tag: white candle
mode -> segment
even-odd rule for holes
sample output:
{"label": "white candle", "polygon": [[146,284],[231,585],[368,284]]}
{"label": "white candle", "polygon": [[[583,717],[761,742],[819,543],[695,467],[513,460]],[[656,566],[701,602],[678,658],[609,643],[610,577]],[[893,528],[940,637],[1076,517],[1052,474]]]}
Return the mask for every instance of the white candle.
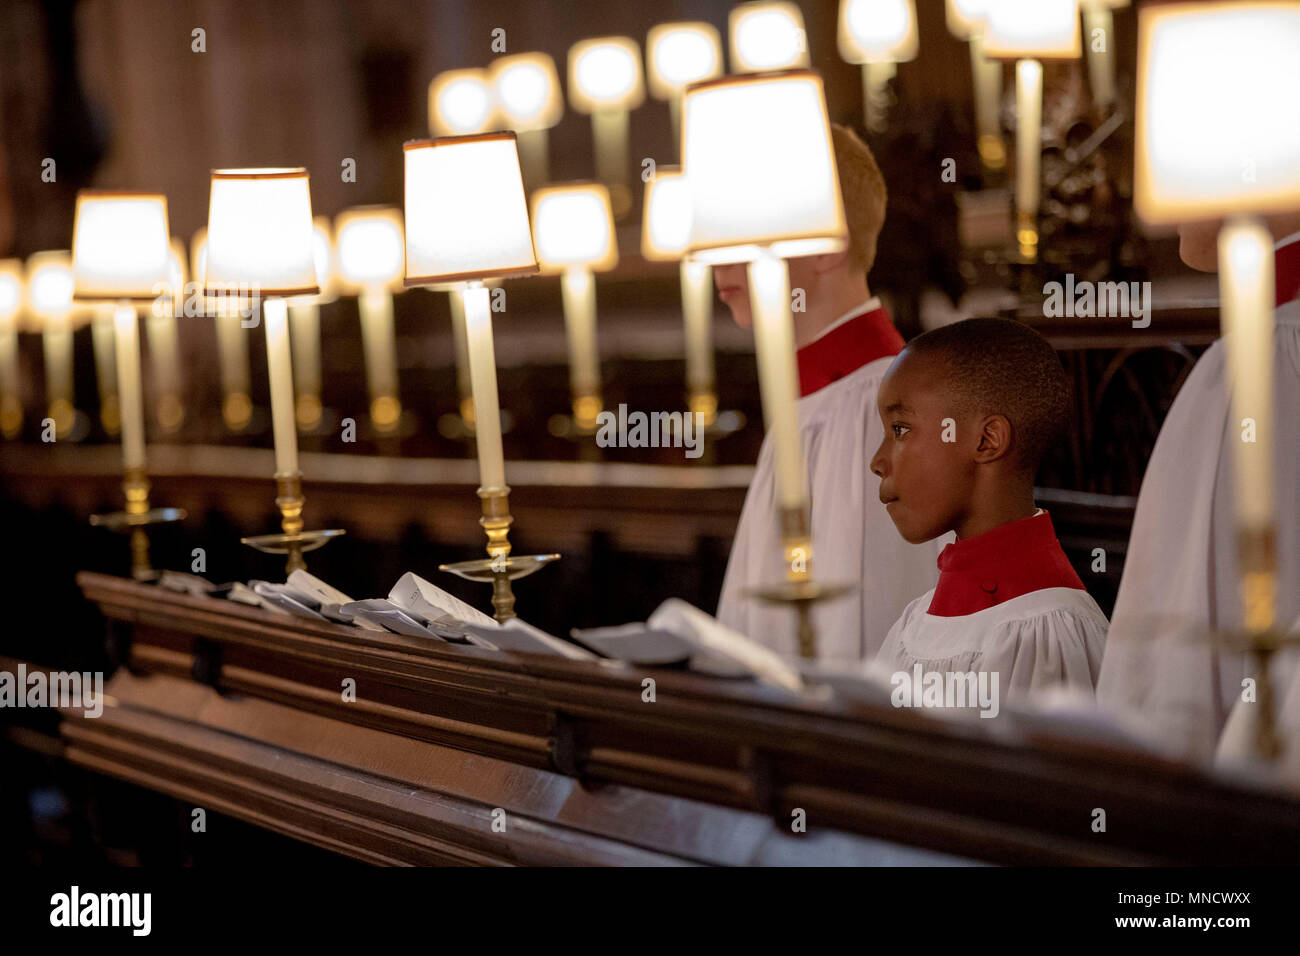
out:
{"label": "white candle", "polygon": [[468,353],[473,396],[476,412],[476,443],[479,462],[481,490],[497,490],[506,488],[491,318],[488,289],[476,283],[459,293],[463,298]]}
{"label": "white candle", "polygon": [[[1114,65],[1112,45],[1113,41],[1113,15],[1109,5],[1098,0],[1088,0],[1083,6],[1084,44],[1086,48],[1090,83],[1094,105],[1101,110],[1107,108],[1114,101]],[[1096,48],[1094,33],[1097,29],[1103,31],[1101,49]]]}
{"label": "white candle", "polygon": [[1247,218],[1229,220],[1219,233],[1221,320],[1231,387],[1231,429],[1238,528],[1251,532],[1272,528],[1275,512],[1273,461],[1274,411],[1274,251],[1271,233],[1257,220]]}
{"label": "white candle", "polygon": [[462,401],[472,397],[472,387],[470,377],[465,319],[464,302],[460,291],[454,291],[449,296],[456,367],[458,393]]}
{"label": "white candle", "polygon": [[234,313],[221,312],[215,318],[220,364],[220,373],[224,398],[233,395],[249,396],[250,391],[250,375],[248,351],[240,316]]}
{"label": "white candle", "polygon": [[12,320],[6,322],[0,319],[0,435],[7,438],[16,435],[21,426],[21,405],[18,395],[18,341],[16,325]]}
{"label": "white candle", "polygon": [[102,406],[111,400],[115,402],[117,394],[117,382],[115,348],[114,318],[111,312],[103,312],[92,319],[92,341],[98,388]]}
{"label": "white candle", "polygon": [[287,318],[287,306],[284,299],[272,297],[261,300],[265,329],[277,476],[298,473],[298,467],[291,359]]}
{"label": "white candle", "polygon": [[584,267],[571,267],[562,274],[562,293],[569,349],[571,386],[575,395],[590,395],[600,391],[599,361],[596,340],[596,303],[594,274]]}
{"label": "white candle", "polygon": [[714,382],[712,331],[713,295],[710,266],[684,259],[680,265],[680,274],[685,334],[686,382],[691,393],[712,391]]}
{"label": "white candle", "polygon": [[991,169],[999,169],[1006,163],[1001,134],[999,114],[1003,80],[1002,64],[984,56],[982,34],[975,33],[969,43],[972,68],[978,148],[983,162]]}
{"label": "white candle", "polygon": [[362,331],[363,347],[371,403],[380,398],[396,398],[398,392],[392,294],[383,289],[368,289],[361,293],[358,300]]}
{"label": "white candle", "polygon": [[1042,91],[1042,66],[1037,60],[1023,59],[1016,62],[1017,97],[1016,102],[1017,125],[1016,134],[1017,166],[1016,175],[1016,210],[1024,217],[1036,215],[1039,206],[1040,190],[1040,150]]}
{"label": "white candle", "polygon": [[320,322],[319,305],[313,303],[289,305],[289,313],[291,332],[291,353],[296,396],[320,397],[322,384],[320,340]]}
{"label": "white candle", "polygon": [[625,109],[599,110],[591,114],[596,153],[597,179],[611,188],[611,195],[617,186],[625,186],[627,180],[629,115]]}
{"label": "white candle", "polygon": [[803,509],[806,504],[806,488],[797,409],[798,393],[793,324],[790,308],[788,268],[786,262],[766,250],[749,265],[748,273],[764,419],[774,450],[779,503],[785,509]]}
{"label": "white candle", "polygon": [[47,402],[50,406],[65,402],[69,408],[73,406],[74,389],[73,372],[73,335],[66,318],[48,319],[42,335],[45,365]]}
{"label": "white candle", "polygon": [[181,362],[176,318],[172,313],[161,315],[147,315],[146,326],[151,363],[151,369],[155,382],[155,394],[161,398],[169,395],[178,398],[181,390],[180,371]]}
{"label": "white candle", "polygon": [[864,120],[865,127],[872,132],[882,132],[886,129],[889,103],[888,92],[888,84],[896,74],[896,64],[892,62],[870,62],[862,64]]}
{"label": "white candle", "polygon": [[121,429],[124,464],[126,469],[143,469],[145,465],[145,439],[141,374],[139,329],[135,307],[129,304],[121,304],[114,310],[114,320]]}

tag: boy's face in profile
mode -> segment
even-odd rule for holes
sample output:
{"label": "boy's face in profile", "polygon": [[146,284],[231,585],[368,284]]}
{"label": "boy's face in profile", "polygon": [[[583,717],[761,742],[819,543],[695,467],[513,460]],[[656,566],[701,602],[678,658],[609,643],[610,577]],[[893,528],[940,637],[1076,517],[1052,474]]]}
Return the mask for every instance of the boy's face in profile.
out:
{"label": "boy's face in profile", "polygon": [[[748,274],[746,262],[713,266],[714,281],[721,299],[729,307],[734,321],[743,328],[749,328],[752,324],[752,314],[749,296]],[[807,296],[812,294],[809,290],[816,290],[816,263],[822,256],[792,257],[786,261],[789,271],[789,285],[791,290],[802,288]]]}
{"label": "boy's face in profile", "polygon": [[[949,392],[944,387],[943,373],[932,359],[913,356],[905,349],[891,366],[878,391],[877,408],[884,427],[884,437],[870,464],[872,472],[881,478],[879,496],[902,537],[911,544],[929,541],[955,527],[967,508],[975,467],[968,452],[976,430],[959,417]],[[945,419],[952,419],[951,427],[945,429]],[[953,441],[944,441],[945,430]]]}

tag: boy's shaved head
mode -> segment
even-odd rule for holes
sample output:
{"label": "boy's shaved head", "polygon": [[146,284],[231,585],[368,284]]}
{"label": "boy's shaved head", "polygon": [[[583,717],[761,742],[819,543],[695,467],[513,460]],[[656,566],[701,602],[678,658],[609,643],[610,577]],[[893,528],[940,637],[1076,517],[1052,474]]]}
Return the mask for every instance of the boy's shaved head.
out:
{"label": "boy's shaved head", "polygon": [[1069,424],[1070,388],[1066,373],[1054,349],[1043,336],[1019,321],[996,318],[975,318],[940,327],[918,336],[906,345],[905,354],[935,362],[942,371],[944,388],[951,391],[964,412],[979,415],[1003,414],[1010,422],[1013,430],[1013,453],[1018,464],[1032,477],[1047,451],[1064,436]]}

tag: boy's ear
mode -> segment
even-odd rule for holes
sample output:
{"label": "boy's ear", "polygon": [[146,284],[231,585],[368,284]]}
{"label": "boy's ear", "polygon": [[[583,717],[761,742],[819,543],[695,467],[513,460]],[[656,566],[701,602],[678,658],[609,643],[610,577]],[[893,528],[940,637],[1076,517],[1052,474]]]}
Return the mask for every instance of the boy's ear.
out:
{"label": "boy's ear", "polygon": [[1012,427],[1008,417],[1001,415],[989,415],[980,422],[979,439],[973,456],[976,463],[990,463],[1006,457],[1010,454],[1012,443]]}

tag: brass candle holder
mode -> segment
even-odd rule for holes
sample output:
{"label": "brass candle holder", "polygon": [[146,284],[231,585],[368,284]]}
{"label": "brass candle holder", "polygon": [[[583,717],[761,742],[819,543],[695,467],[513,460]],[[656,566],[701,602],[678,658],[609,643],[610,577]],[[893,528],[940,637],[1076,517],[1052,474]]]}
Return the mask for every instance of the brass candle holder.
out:
{"label": "brass candle holder", "polygon": [[438,566],[440,570],[452,573],[467,580],[493,583],[492,603],[496,622],[502,623],[516,616],[514,610],[515,599],[511,582],[529,575],[562,556],[557,553],[530,555],[511,555],[511,546],[508,540],[508,531],[513,519],[509,512],[509,487],[494,489],[478,489],[482,510],[480,522],[487,536],[487,559],[477,559]]}
{"label": "brass candle holder", "polygon": [[770,604],[792,606],[798,614],[798,641],[801,658],[809,659],[816,658],[816,637],[811,618],[812,605],[841,597],[855,589],[851,584],[821,584],[812,578],[812,546],[807,509],[803,507],[781,508],[782,537],[786,571],[786,582],[768,587],[746,590],[745,595]]}
{"label": "brass candle holder", "polygon": [[116,532],[129,533],[132,559],[132,579],[139,581],[151,581],[157,576],[150,563],[147,528],[152,525],[176,522],[184,519],[188,515],[184,509],[169,507],[151,509],[149,499],[150,483],[143,467],[126,469],[123,483],[126,505],[125,510],[101,515],[92,515],[90,519],[92,526],[103,527]]}
{"label": "brass candle holder", "polygon": [[331,529],[304,531],[302,512],[305,502],[301,483],[302,475],[300,471],[289,473],[277,473],[275,477],[277,492],[275,502],[281,513],[282,533],[241,538],[241,543],[266,553],[286,555],[286,576],[296,570],[305,570],[304,553],[318,549],[334,538],[345,534],[344,529]]}

